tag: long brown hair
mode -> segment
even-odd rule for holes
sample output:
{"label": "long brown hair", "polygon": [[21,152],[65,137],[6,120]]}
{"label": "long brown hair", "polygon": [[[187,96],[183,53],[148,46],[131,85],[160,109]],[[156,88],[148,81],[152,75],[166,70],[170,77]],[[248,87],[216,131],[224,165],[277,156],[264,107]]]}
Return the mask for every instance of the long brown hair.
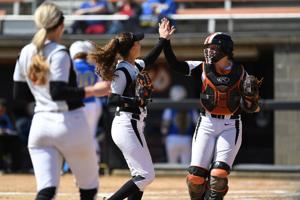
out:
{"label": "long brown hair", "polygon": [[29,65],[28,75],[31,81],[35,84],[40,85],[44,85],[47,79],[47,75],[49,72],[49,65],[46,60],[43,54],[44,44],[47,37],[47,33],[55,30],[59,25],[63,23],[64,18],[62,12],[55,4],[47,2],[42,4],[36,11],[34,16],[36,25],[38,29],[33,38],[32,41],[36,48],[36,53],[33,55],[30,66]]}
{"label": "long brown hair", "polygon": [[94,51],[88,55],[88,59],[90,62],[95,64],[96,68],[96,73],[100,75],[102,79],[108,81],[112,81],[114,77],[114,73],[117,62],[118,57],[118,53],[123,59],[127,58],[134,43],[133,38],[133,34],[129,32],[124,32],[122,33],[121,33],[117,36],[113,38],[103,47],[102,47],[94,42]]}

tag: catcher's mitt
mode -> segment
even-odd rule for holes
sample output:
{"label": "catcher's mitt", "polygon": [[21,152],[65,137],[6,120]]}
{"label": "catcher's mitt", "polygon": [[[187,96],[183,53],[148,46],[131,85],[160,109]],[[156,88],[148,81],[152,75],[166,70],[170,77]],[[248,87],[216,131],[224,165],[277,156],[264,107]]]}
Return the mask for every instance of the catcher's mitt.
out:
{"label": "catcher's mitt", "polygon": [[[254,76],[252,75],[248,75],[241,83],[241,93],[243,101],[242,106],[243,109],[247,112],[255,112],[259,106],[258,103],[260,97],[259,96],[259,88],[261,84],[263,79],[259,80]],[[251,104],[251,106],[248,105]]]}
{"label": "catcher's mitt", "polygon": [[142,71],[137,75],[136,82],[136,98],[137,96],[139,106],[143,107],[147,105],[147,103],[151,100],[152,90],[153,92],[153,87],[152,82],[147,72],[146,71]]}

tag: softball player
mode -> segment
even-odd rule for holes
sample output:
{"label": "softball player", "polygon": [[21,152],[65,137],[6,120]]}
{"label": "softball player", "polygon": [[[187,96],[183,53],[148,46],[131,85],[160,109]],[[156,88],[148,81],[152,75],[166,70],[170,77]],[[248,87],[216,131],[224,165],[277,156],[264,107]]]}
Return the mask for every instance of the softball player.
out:
{"label": "softball player", "polygon": [[[101,79],[96,75],[95,70],[95,66],[87,62],[87,55],[91,52],[92,48],[92,44],[88,41],[76,41],[69,47],[71,57],[73,61],[74,68],[77,76],[77,83],[79,87],[84,87],[89,86],[101,81]],[[92,131],[94,137],[94,141],[99,160],[100,162],[100,147],[98,141],[96,137],[98,122],[100,117],[102,113],[102,105],[100,99],[94,96],[92,97],[86,98],[82,101],[84,101],[84,109],[86,116],[88,122]]]}
{"label": "softball player", "polygon": [[57,6],[51,3],[44,3],[35,11],[35,22],[38,30],[34,36],[32,42],[24,47],[16,64],[14,74],[14,99],[35,100],[34,116],[32,122],[29,137],[28,146],[33,166],[37,184],[37,191],[36,200],[47,200],[54,199],[60,178],[60,171],[64,157],[69,164],[79,186],[80,196],[80,200],[92,200],[96,198],[98,183],[98,167],[96,153],[93,143],[93,137],[84,115],[82,99],[86,97],[106,95],[109,90],[109,83],[105,82],[84,88],[77,88],[76,79],[76,75],[72,67],[71,59],[65,46],[60,45],[59,42],[64,30],[64,16]]}
{"label": "softball player", "polygon": [[191,163],[188,169],[187,183],[191,200],[222,200],[228,190],[228,181],[227,177],[229,174],[233,163],[241,144],[242,138],[242,126],[240,114],[241,110],[241,106],[248,112],[254,112],[259,110],[257,102],[250,102],[241,97],[240,84],[243,79],[248,76],[242,66],[233,62],[233,42],[230,36],[224,33],[217,32],[209,35],[205,40],[204,45],[204,53],[205,61],[178,61],[171,48],[170,41],[165,46],[164,51],[168,64],[175,70],[187,76],[191,76],[195,79],[196,83],[202,86],[200,98],[202,106],[202,111],[193,137]]}
{"label": "softball player", "polygon": [[[108,199],[111,200],[121,200],[127,197],[131,200],[141,200],[145,187],[151,183],[155,177],[153,164],[144,135],[144,123],[147,113],[145,103],[136,98],[135,85],[136,78],[139,72],[151,66],[160,54],[166,41],[166,37],[170,34],[167,29],[168,25],[167,21],[163,20],[159,27],[160,39],[158,43],[146,57],[142,59],[137,59],[140,55],[140,50],[141,46],[139,41],[143,39],[144,34],[134,34],[129,32],[125,32],[110,40],[108,44],[103,48],[98,48],[97,52],[91,55],[92,60],[96,61],[96,68],[103,79],[112,81],[111,88],[112,93],[109,98],[109,105],[117,105],[116,112],[111,128],[112,139],[122,152],[128,165],[133,178],[127,182]],[[115,65],[117,53],[123,58]]]}
{"label": "softball player", "polygon": [[[166,136],[165,141],[165,146],[169,164],[170,163],[179,163],[188,165],[190,163],[191,153],[192,135],[199,115],[196,109],[192,109],[180,110],[172,108],[166,108],[163,113],[162,118],[161,131],[164,136]],[[170,90],[170,95],[171,100],[178,102],[184,100],[187,96],[187,91],[183,86],[179,85],[174,85]]]}

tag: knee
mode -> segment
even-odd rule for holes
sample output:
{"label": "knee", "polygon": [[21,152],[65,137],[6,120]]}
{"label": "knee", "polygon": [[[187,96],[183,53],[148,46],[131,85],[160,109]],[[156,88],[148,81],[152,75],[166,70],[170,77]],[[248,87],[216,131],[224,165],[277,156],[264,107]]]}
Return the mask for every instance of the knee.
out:
{"label": "knee", "polygon": [[150,173],[145,176],[145,180],[146,184],[147,185],[151,184],[154,180],[155,179],[155,175],[154,171]]}
{"label": "knee", "polygon": [[37,200],[50,200],[54,199],[54,197],[56,193],[56,187],[49,187],[41,189],[37,194],[36,199]]}
{"label": "knee", "polygon": [[202,184],[204,183],[208,175],[208,170],[205,169],[200,167],[194,166],[190,166],[188,169],[187,181],[189,183],[198,184],[196,185]]}
{"label": "knee", "polygon": [[224,162],[217,161],[213,163],[210,171],[210,175],[213,176],[224,178],[225,178],[229,175],[230,171],[230,166]]}
{"label": "knee", "polygon": [[83,200],[94,200],[97,193],[97,188],[89,189],[80,189],[82,188],[79,189],[80,195],[80,199]]}
{"label": "knee", "polygon": [[212,199],[210,198],[215,197],[214,199],[218,200],[223,198],[226,194],[228,190],[228,181],[227,176],[229,175],[230,171],[230,166],[223,162],[214,162],[211,168],[208,186],[209,189],[208,192],[207,191],[205,199]]}
{"label": "knee", "polygon": [[146,187],[152,183],[155,178],[155,173],[149,173],[149,174],[141,176],[141,175],[136,176],[132,178],[132,181],[139,187],[140,191],[144,191],[145,187]]}
{"label": "knee", "polygon": [[211,176],[215,176],[225,178],[228,176],[228,172],[226,170],[220,169],[212,169],[210,173]]}
{"label": "knee", "polygon": [[149,184],[153,182],[155,178],[155,173],[154,172],[150,174],[147,176],[147,177]]}
{"label": "knee", "polygon": [[201,199],[206,189],[206,179],[208,175],[208,171],[205,169],[195,166],[190,166],[188,169],[189,174],[188,174],[186,178],[186,182],[188,187],[189,193],[192,200],[197,199]]}

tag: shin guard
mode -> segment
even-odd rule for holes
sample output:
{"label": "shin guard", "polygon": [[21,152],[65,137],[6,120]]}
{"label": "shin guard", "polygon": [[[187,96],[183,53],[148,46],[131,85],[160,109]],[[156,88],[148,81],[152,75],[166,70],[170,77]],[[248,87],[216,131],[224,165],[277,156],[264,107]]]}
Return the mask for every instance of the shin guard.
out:
{"label": "shin guard", "polygon": [[228,190],[228,180],[227,178],[223,178],[214,176],[211,176],[209,179],[209,188],[205,195],[205,200],[223,200],[224,197]]}
{"label": "shin guard", "polygon": [[203,200],[203,197],[206,190],[206,182],[207,172],[206,170],[199,167],[191,166],[188,168],[189,173],[187,176],[186,181],[188,188],[189,193],[191,200]]}

